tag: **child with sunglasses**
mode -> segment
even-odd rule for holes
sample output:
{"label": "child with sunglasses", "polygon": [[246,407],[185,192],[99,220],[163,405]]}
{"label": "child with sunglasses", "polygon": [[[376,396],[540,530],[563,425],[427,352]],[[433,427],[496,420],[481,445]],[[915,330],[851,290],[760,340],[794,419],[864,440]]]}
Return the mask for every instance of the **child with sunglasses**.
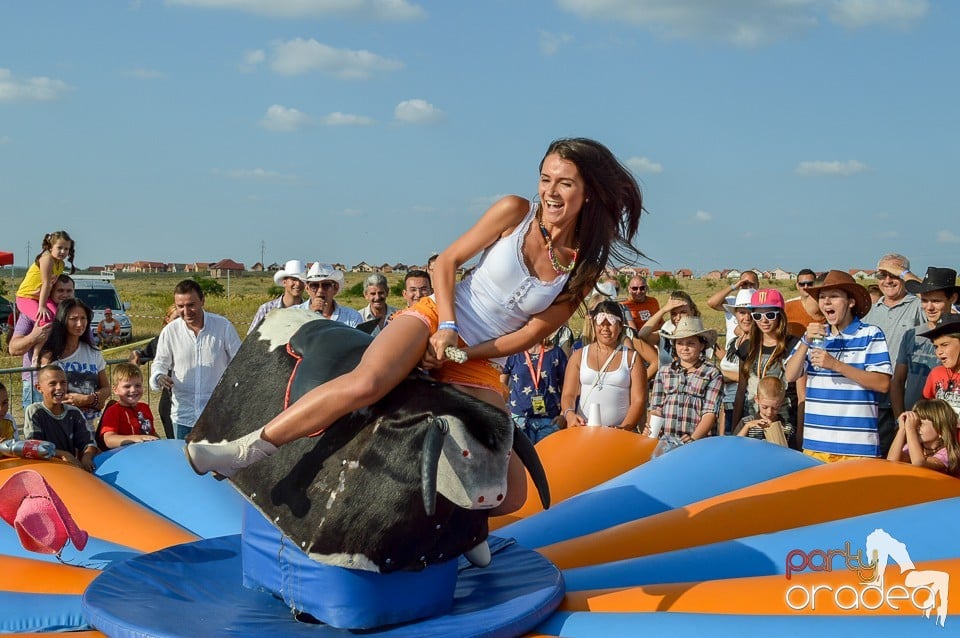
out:
{"label": "child with sunglasses", "polygon": [[[744,417],[756,415],[753,409],[756,404],[758,382],[765,377],[772,376],[785,381],[784,363],[787,356],[793,349],[799,338],[788,334],[788,323],[784,310],[784,298],[777,289],[760,289],[753,293],[749,306],[752,322],[748,338],[739,346],[738,355],[741,366],[735,402],[733,424],[739,424]],[[797,424],[797,394],[796,383],[787,383],[786,396],[780,408],[781,422]],[[797,445],[791,430],[790,447]]]}

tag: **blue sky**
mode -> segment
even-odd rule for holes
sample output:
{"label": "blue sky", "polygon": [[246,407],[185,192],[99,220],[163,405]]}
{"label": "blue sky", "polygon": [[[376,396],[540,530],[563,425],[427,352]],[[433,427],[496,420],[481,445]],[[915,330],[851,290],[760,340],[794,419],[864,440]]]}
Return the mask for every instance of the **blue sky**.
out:
{"label": "blue sky", "polygon": [[959,119],[960,4],[922,0],[443,0],[160,0],[83,2],[38,0],[0,3],[0,250],[14,251],[23,265],[28,241],[34,254],[44,233],[64,227],[77,239],[78,266],[138,260],[258,262],[308,261],[421,263],[465,230],[493,200],[505,194],[534,195],[538,163],[552,138],[584,135],[604,142],[638,174],[649,210],[636,241],[654,268],[871,268],[882,253],[898,250],[911,258],[915,272],[931,265],[956,267],[960,243],[953,172],[960,163]]}

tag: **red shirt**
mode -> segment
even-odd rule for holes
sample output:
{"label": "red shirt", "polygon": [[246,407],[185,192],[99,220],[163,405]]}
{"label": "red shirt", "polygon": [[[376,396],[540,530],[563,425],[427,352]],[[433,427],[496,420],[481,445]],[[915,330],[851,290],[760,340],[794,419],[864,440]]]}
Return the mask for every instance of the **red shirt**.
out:
{"label": "red shirt", "polygon": [[100,431],[101,435],[111,432],[120,435],[147,434],[157,436],[154,427],[154,418],[148,404],[140,402],[133,408],[124,406],[119,403],[114,403],[105,410],[101,418]]}
{"label": "red shirt", "polygon": [[658,300],[653,297],[649,296],[642,302],[637,302],[630,300],[625,301],[621,304],[630,311],[636,325],[638,329],[643,326],[646,321],[654,314],[659,311],[660,307]]}

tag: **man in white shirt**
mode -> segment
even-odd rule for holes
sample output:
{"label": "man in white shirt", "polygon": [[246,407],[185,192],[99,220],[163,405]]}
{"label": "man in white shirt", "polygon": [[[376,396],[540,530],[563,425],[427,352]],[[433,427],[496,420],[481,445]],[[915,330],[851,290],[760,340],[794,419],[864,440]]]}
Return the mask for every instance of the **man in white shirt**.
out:
{"label": "man in white shirt", "polygon": [[344,282],[344,275],[342,271],[335,269],[330,265],[316,262],[310,268],[307,274],[307,291],[310,299],[299,306],[300,308],[309,309],[321,314],[324,318],[343,323],[352,327],[357,327],[362,321],[361,315],[357,310],[337,304],[335,298]]}
{"label": "man in white shirt", "polygon": [[204,310],[204,293],[196,281],[183,279],[174,289],[174,302],[180,317],[164,327],[159,335],[156,354],[151,366],[150,387],[157,392],[164,387],[171,390],[172,398],[171,416],[176,438],[183,439],[189,434],[205,407],[214,389],[226,368],[240,347],[240,339],[233,325],[224,317]]}

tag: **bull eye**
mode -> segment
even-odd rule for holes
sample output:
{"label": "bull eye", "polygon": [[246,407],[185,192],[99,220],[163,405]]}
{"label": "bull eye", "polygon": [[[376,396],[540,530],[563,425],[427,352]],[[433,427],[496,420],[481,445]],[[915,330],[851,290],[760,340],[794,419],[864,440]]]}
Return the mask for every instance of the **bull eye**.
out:
{"label": "bull eye", "polygon": [[483,503],[484,501],[484,495],[483,497],[482,495],[478,497],[478,503]]}
{"label": "bull eye", "polygon": [[463,457],[467,458],[471,455],[470,454],[469,450],[464,449],[462,452]]}
{"label": "bull eye", "polygon": [[504,497],[503,494],[498,494],[497,499],[497,501],[502,501]]}

